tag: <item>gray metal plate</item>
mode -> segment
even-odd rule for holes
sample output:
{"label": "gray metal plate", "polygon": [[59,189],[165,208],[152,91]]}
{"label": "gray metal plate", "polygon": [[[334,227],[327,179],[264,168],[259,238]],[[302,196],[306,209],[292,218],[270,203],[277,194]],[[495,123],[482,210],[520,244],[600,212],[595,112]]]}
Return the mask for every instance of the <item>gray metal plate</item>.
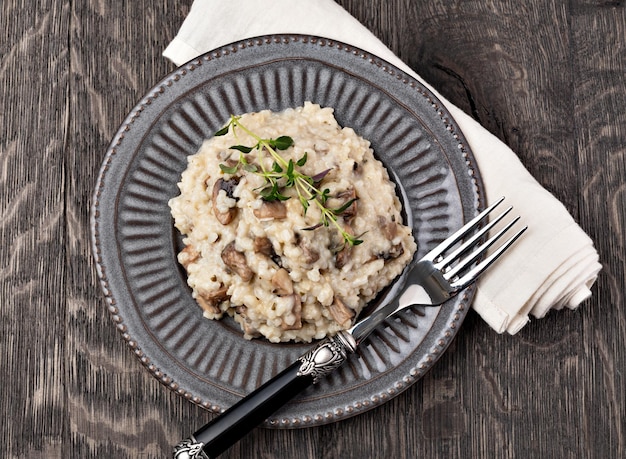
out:
{"label": "gray metal plate", "polygon": [[[228,320],[217,322],[204,319],[186,284],[185,274],[175,259],[181,244],[166,203],[178,193],[177,183],[190,155],[228,120],[229,115],[269,109],[277,111],[309,101],[334,108],[337,120],[371,141],[375,154],[388,168],[399,185],[420,254],[424,254],[482,208],[484,199],[477,165],[457,125],[439,101],[417,81],[373,55],[342,43],[310,36],[284,35],[243,40],[192,60],[163,79],[134,107],[111,143],[100,172],[92,207],[92,245],[106,302],[116,327],[148,370],[165,385],[193,402],[219,413],[287,366],[311,346],[302,344],[274,344],[261,340],[245,341],[238,327]],[[473,290],[469,290],[439,308],[415,308],[390,321],[376,332],[343,367],[325,381],[306,391],[266,422],[266,426],[290,428],[328,423],[366,411],[396,396],[420,378],[442,354],[458,330],[470,306]]]}

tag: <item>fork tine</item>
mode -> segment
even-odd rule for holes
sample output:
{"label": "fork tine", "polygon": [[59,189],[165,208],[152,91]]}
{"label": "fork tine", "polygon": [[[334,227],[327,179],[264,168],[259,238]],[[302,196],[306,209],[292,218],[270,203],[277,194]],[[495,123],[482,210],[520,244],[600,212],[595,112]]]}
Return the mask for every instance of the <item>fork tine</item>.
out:
{"label": "fork tine", "polygon": [[490,247],[498,241],[520,218],[519,215],[482,244],[475,244],[471,247],[467,247],[466,252],[470,248],[476,248],[473,252],[462,259],[452,268],[444,272],[444,276],[447,280],[454,279],[458,274],[481,256]]}
{"label": "fork tine", "polygon": [[471,231],[480,224],[481,221],[486,218],[488,214],[500,204],[505,199],[502,196],[500,199],[490,206],[485,209],[479,214],[437,246],[428,253],[424,258],[433,261],[440,257],[445,252],[461,240]]}
{"label": "fork tine", "polygon": [[[525,226],[503,243],[499,248],[460,278],[452,283],[452,287],[455,289],[460,289],[464,288],[474,281],[488,268],[525,232],[529,227]],[[519,218],[518,217],[489,241],[485,245],[489,244],[490,245],[509,229]],[[482,252],[482,247],[479,251]]]}
{"label": "fork tine", "polygon": [[506,216],[512,209],[512,207],[510,207],[491,220],[488,224],[483,227],[459,247],[440,261],[434,264],[437,268],[443,271],[463,254],[476,245],[477,241],[481,238]]}

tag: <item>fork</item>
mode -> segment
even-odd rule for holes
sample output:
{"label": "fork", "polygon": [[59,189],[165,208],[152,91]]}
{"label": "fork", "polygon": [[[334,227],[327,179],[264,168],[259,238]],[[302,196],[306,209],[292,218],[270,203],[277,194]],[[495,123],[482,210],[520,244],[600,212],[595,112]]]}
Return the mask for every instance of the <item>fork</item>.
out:
{"label": "fork", "polygon": [[519,215],[505,224],[490,237],[486,235],[511,212],[511,206],[484,224],[488,216],[503,201],[502,197],[433,249],[417,262],[409,264],[399,277],[371,308],[374,312],[355,323],[352,327],[322,341],[303,355],[290,366],[190,436],[175,447],[174,459],[210,458],[218,456],[308,386],[317,382],[343,364],[365,338],[384,321],[400,311],[412,306],[439,306],[470,285],[506,251],[523,233],[528,227],[521,228],[486,256],[487,251],[497,243],[520,220]]}

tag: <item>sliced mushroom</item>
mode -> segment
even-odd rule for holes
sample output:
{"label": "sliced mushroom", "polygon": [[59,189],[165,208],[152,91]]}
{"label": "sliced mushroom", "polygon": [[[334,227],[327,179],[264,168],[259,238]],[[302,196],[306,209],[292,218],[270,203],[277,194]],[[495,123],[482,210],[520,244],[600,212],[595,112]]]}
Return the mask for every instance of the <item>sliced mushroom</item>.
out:
{"label": "sliced mushroom", "polygon": [[341,327],[346,328],[351,324],[352,319],[354,316],[354,311],[346,306],[338,297],[334,297],[333,302],[329,307],[329,311],[333,318]]}
{"label": "sliced mushroom", "polygon": [[220,303],[228,299],[229,298],[228,291],[228,286],[223,286],[219,288],[208,292],[201,292],[200,296],[209,301]]}
{"label": "sliced mushroom", "polygon": [[193,245],[188,245],[179,253],[178,259],[181,265],[186,269],[192,263],[197,260],[200,256],[200,254]]}
{"label": "sliced mushroom", "polygon": [[392,240],[396,237],[397,233],[398,225],[395,221],[391,220],[387,220],[386,216],[379,215],[377,218],[377,222],[383,236],[388,240]]}
{"label": "sliced mushroom", "polygon": [[402,243],[398,243],[391,246],[392,247],[388,250],[372,253],[370,257],[366,262],[367,263],[382,259],[386,262],[389,260],[395,259],[399,257],[404,254],[404,248]]}
{"label": "sliced mushroom", "polygon": [[252,327],[250,319],[247,316],[247,307],[244,305],[235,308],[236,313],[241,317],[239,322],[245,334],[246,335],[252,337],[257,337],[261,336],[261,335],[256,328]]}
{"label": "sliced mushroom", "polygon": [[218,304],[215,304],[210,302],[199,296],[196,300],[201,307],[206,313],[215,315],[216,314],[221,314],[221,311]]}
{"label": "sliced mushroom", "polygon": [[291,313],[295,316],[295,320],[293,324],[288,324],[283,320],[281,324],[281,330],[296,330],[302,328],[301,313],[302,306],[301,304],[301,300],[300,296],[296,294],[291,294],[290,299],[292,302],[292,306]]}
{"label": "sliced mushroom", "polygon": [[207,292],[202,292],[198,294],[197,301],[198,303],[205,312],[212,314],[221,314],[222,312],[219,307],[220,303],[228,299],[229,297],[227,293],[228,287],[224,286],[213,291]]}
{"label": "sliced mushroom", "polygon": [[350,257],[351,250],[351,246],[347,244],[336,254],[335,259],[335,267],[338,269],[342,269],[347,263]]}
{"label": "sliced mushroom", "polygon": [[280,267],[282,267],[282,260],[278,254],[274,251],[273,245],[270,239],[266,237],[255,237],[253,244],[253,248],[256,253],[260,253],[270,258],[274,263]]}
{"label": "sliced mushroom", "polygon": [[253,248],[255,253],[260,253],[269,257],[271,257],[274,252],[272,243],[270,239],[266,237],[255,237],[253,244]]}
{"label": "sliced mushroom", "polygon": [[232,241],[222,250],[221,257],[226,266],[239,275],[244,282],[249,282],[252,278],[254,273],[247,264],[245,254],[236,250],[235,245],[235,241]]}
{"label": "sliced mushroom", "polygon": [[[335,267],[338,269],[342,269],[349,261],[352,250],[352,246],[348,243],[344,243],[343,247],[335,256]],[[353,231],[350,225],[346,223],[344,226],[344,229],[348,234],[353,235]]]}
{"label": "sliced mushroom", "polygon": [[287,209],[283,202],[279,201],[263,201],[260,207],[254,210],[253,212],[256,217],[261,220],[282,219],[286,217],[287,213]]}
{"label": "sliced mushroom", "polygon": [[404,249],[403,244],[399,243],[392,246],[389,250],[377,253],[375,256],[376,259],[382,259],[386,261],[400,257],[404,253]]}
{"label": "sliced mushroom", "polygon": [[235,207],[229,208],[229,210],[225,212],[219,210],[218,207],[217,202],[220,191],[224,191],[229,198],[233,198],[234,189],[237,185],[237,181],[233,179],[228,181],[224,180],[223,178],[219,178],[214,184],[212,192],[212,203],[213,211],[218,221],[223,225],[228,225],[233,220],[237,213],[237,208]]}
{"label": "sliced mushroom", "polygon": [[271,281],[272,284],[275,288],[274,292],[278,295],[282,296],[289,295],[293,294],[293,282],[291,279],[287,270],[283,268],[281,268],[272,276]]}
{"label": "sliced mushroom", "polygon": [[294,233],[296,245],[302,250],[302,260],[307,264],[311,264],[316,262],[320,257],[320,253],[316,250],[310,247],[298,232]]}
{"label": "sliced mushroom", "polygon": [[311,264],[315,262],[320,258],[320,253],[316,250],[311,248],[304,244],[301,244],[300,247],[302,249],[303,257],[303,261],[308,264]]}

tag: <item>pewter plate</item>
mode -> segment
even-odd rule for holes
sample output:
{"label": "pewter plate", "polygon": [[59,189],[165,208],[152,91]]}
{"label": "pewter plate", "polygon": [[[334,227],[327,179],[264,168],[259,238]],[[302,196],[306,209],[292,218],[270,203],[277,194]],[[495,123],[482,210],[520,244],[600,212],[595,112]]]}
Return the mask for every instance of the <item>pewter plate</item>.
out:
{"label": "pewter plate", "polygon": [[[193,402],[215,412],[221,412],[295,360],[311,346],[304,344],[272,344],[261,339],[248,341],[230,320],[216,322],[204,319],[187,286],[185,275],[176,262],[176,253],[182,247],[168,208],[168,199],[178,194],[177,183],[190,155],[228,120],[229,115],[269,109],[277,111],[309,101],[334,108],[338,122],[370,140],[376,155],[387,166],[399,187],[421,256],[474,215],[483,206],[483,193],[476,163],[456,123],[439,101],[420,83],[379,58],[354,47],[326,39],[299,35],[275,35],[242,41],[205,54],[174,71],[154,87],[127,116],[108,149],[95,190],[91,218],[93,250],[106,303],[117,329],[144,365],[161,383]],[[329,423],[363,412],[387,401],[409,387],[431,367],[453,339],[470,306],[473,290],[468,291],[438,308],[414,308],[389,321],[370,337],[344,366],[326,380],[307,390],[264,423],[268,427],[292,428]]]}

